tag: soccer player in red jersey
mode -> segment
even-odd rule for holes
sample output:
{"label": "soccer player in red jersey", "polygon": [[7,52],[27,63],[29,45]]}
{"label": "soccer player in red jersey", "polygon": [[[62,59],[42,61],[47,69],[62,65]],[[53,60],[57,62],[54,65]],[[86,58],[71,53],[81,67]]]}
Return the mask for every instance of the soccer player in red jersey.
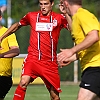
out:
{"label": "soccer player in red jersey", "polygon": [[[52,7],[54,4],[54,0],[39,0],[40,10],[41,11],[35,12],[30,12],[25,15],[20,21],[14,24],[6,31],[4,35],[0,37],[0,41],[7,36],[12,33],[16,31],[23,26],[25,26],[30,25],[31,29],[29,45],[28,50],[28,54],[24,61],[23,66],[23,68],[20,82],[15,92],[13,100],[24,100],[25,96],[26,89],[29,83],[34,81],[37,77],[40,77],[44,82],[50,94],[50,96],[51,100],[60,100],[59,93],[60,91],[61,93],[60,84],[60,79],[58,69],[56,54],[58,40],[60,32],[60,30],[63,28],[67,28],[68,30],[68,23],[64,16],[60,14],[56,13],[52,11]],[[65,16],[69,19],[68,21],[70,22],[70,18],[66,13]]]}

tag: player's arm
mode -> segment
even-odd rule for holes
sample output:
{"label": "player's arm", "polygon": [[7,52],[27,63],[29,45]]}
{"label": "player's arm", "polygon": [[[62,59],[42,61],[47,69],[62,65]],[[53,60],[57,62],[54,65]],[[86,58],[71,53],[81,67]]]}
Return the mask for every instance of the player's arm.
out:
{"label": "player's arm", "polygon": [[0,54],[0,58],[11,58],[16,56],[19,55],[20,52],[19,47],[15,46],[11,46],[13,47],[10,47],[9,51],[5,52]]}
{"label": "player's arm", "polygon": [[66,18],[68,23],[68,27],[69,31],[71,31],[72,21],[71,17],[66,13],[64,15]]}
{"label": "player's arm", "polygon": [[68,27],[69,31],[71,31],[72,21],[71,16],[68,15],[64,6],[62,0],[60,0],[59,8],[61,12],[61,14],[62,12],[64,16],[65,16],[68,23]]}
{"label": "player's arm", "polygon": [[8,29],[0,38],[0,44],[4,38],[17,31],[21,26],[18,22],[14,24],[9,28]]}
{"label": "player's arm", "polygon": [[92,30],[94,31],[89,32],[83,41],[79,44],[75,46],[70,49],[63,49],[65,50],[61,49],[61,51],[58,56],[57,59],[58,57],[58,61],[66,61],[67,58],[68,60],[68,58],[73,56],[74,54],[80,52],[78,51],[84,50],[88,48],[98,41],[99,41],[99,35],[97,30]]}
{"label": "player's arm", "polygon": [[72,48],[71,47],[71,52],[72,50],[73,54],[78,52],[82,50],[84,50],[88,48],[98,41],[99,41],[100,37],[99,39],[99,35],[98,30],[93,30],[89,32],[85,38],[81,43],[77,45]]}

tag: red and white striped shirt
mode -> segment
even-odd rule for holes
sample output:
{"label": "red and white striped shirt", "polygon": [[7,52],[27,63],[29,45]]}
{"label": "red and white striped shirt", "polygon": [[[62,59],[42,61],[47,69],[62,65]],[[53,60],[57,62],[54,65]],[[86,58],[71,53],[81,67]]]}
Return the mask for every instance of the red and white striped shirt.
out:
{"label": "red and white striped shirt", "polygon": [[[43,16],[41,13],[41,11],[37,12],[30,12],[25,15],[20,21],[19,23],[23,26],[30,25],[31,27],[30,39],[29,44],[28,51],[28,55],[32,56],[34,59],[54,61],[56,61],[56,53],[58,41],[59,36],[60,32],[61,29],[63,28],[67,28],[68,24],[67,21],[63,15],[53,12],[50,12],[52,13],[48,16]],[[53,26],[52,31],[36,31],[36,23],[39,23],[37,22],[42,23],[52,23]]]}

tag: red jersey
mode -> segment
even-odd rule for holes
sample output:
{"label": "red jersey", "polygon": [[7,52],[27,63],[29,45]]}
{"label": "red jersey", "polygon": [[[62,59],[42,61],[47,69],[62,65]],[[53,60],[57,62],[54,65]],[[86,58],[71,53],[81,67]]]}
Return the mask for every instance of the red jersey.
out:
{"label": "red jersey", "polygon": [[30,39],[29,43],[28,52],[28,56],[30,55],[32,58],[42,60],[56,61],[56,55],[58,40],[60,32],[61,29],[63,28],[67,28],[68,24],[67,21],[63,15],[53,12],[48,16],[43,16],[41,12],[40,11],[38,12],[30,12],[25,15],[20,21],[19,23],[23,26],[30,25],[31,27]]}

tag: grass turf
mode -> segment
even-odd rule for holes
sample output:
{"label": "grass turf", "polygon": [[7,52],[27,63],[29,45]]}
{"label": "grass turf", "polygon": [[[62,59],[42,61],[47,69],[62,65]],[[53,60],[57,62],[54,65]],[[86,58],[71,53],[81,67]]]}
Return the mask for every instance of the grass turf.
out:
{"label": "grass turf", "polygon": [[[49,95],[49,93],[44,85],[33,85],[35,84],[31,85],[28,86],[25,98],[25,100],[50,100]],[[62,93],[61,91],[60,96],[61,100],[76,100],[78,91],[79,89],[78,85],[61,85]],[[6,95],[5,100],[12,100],[14,92],[17,86],[12,86],[12,87],[8,94]]]}

